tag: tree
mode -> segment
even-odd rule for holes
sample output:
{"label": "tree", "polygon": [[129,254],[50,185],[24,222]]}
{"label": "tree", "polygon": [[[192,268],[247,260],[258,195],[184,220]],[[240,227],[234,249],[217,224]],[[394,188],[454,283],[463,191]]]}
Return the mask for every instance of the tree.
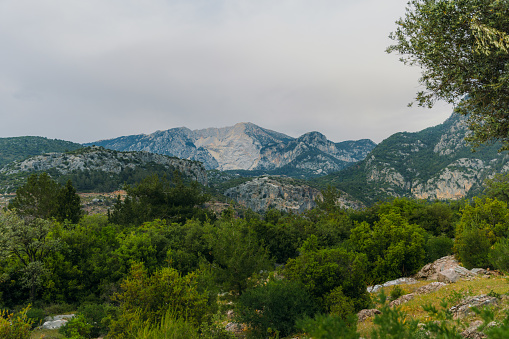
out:
{"label": "tree", "polygon": [[28,177],[26,184],[17,189],[16,196],[9,205],[9,209],[15,209],[19,215],[26,216],[30,216],[43,219],[48,219],[55,214],[57,207],[57,197],[60,191],[60,185],[56,182],[45,172],[39,174],[33,174]]}
{"label": "tree", "polygon": [[380,220],[375,222],[373,226],[365,222],[360,223],[357,227],[352,230],[351,240],[356,249],[360,252],[366,254],[371,266],[371,274],[373,279],[377,282],[381,282],[416,273],[425,263],[425,251],[424,247],[425,241],[425,231],[417,225],[408,223],[407,219],[393,211],[380,215]]}
{"label": "tree", "polygon": [[8,207],[15,210],[21,216],[45,219],[49,219],[53,218],[61,222],[67,220],[73,223],[77,223],[82,215],[81,204],[81,200],[69,179],[64,187],[63,187],[55,181],[45,172],[30,175],[26,184],[20,187],[16,192],[16,196],[11,202]]}
{"label": "tree", "polygon": [[73,224],[78,223],[83,213],[81,206],[81,200],[74,187],[71,181],[72,180],[68,180],[65,186],[61,189],[56,198],[58,204],[56,208],[55,215],[56,220],[62,222],[67,220],[73,223]]}
{"label": "tree", "polygon": [[165,177],[161,177],[154,175],[146,178],[138,184],[132,187],[126,186],[127,196],[123,201],[119,198],[115,204],[109,216],[111,222],[123,225],[140,225],[144,222],[156,219],[164,219],[170,222],[183,222],[194,217],[204,217],[204,211],[198,207],[207,201],[209,197],[203,193],[198,183],[194,182],[188,185],[185,184],[177,173],[171,181]]}
{"label": "tree", "polygon": [[53,226],[52,222],[38,218],[21,218],[10,212],[0,214],[0,256],[4,258],[11,258],[22,265],[22,274],[23,286],[30,288],[30,298],[33,303],[37,290],[42,284],[43,277],[47,274],[47,270],[44,264],[45,259],[51,251],[57,248],[59,241],[48,236]]}
{"label": "tree", "polygon": [[467,116],[472,134],[466,139],[476,146],[486,142],[499,140],[503,141],[503,149],[509,149],[509,72],[509,2],[493,0],[410,0],[405,17],[396,22],[399,27],[389,36],[396,43],[388,47],[387,52],[397,52],[402,55],[400,60],[406,64],[419,66],[422,70],[422,76],[419,81],[426,89],[417,93],[416,100],[419,106],[432,107],[438,99],[457,105],[456,112]]}

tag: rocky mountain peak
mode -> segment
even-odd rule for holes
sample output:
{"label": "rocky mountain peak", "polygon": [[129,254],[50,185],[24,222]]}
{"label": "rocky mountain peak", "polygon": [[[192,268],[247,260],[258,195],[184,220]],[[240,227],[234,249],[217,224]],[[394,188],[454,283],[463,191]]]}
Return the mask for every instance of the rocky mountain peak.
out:
{"label": "rocky mountain peak", "polygon": [[174,156],[181,158],[201,161],[207,169],[272,171],[271,174],[279,174],[277,169],[284,168],[285,175],[290,172],[305,176],[310,175],[320,175],[339,170],[348,164],[362,159],[374,147],[374,143],[358,143],[354,141],[340,146],[330,141],[322,134],[318,132],[310,132],[296,139],[284,134],[263,128],[248,122],[242,122],[229,127],[217,128],[210,128],[192,131],[184,127],[161,131],[148,135],[141,135],[129,136],[93,143],[104,147],[117,150],[141,150]]}

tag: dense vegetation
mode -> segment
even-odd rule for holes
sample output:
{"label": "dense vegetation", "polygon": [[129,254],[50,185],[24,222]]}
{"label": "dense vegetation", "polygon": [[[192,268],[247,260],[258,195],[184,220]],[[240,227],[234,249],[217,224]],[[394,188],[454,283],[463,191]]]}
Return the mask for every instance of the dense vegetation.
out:
{"label": "dense vegetation", "polygon": [[[316,208],[301,215],[285,214],[275,210],[259,215],[249,211],[241,217],[231,208],[218,215],[206,210],[203,204],[208,198],[196,184],[185,184],[176,176],[171,179],[155,175],[127,188],[127,198],[118,200],[107,215],[84,215],[71,208],[79,200],[71,183],[61,186],[46,175],[34,175],[18,191],[18,196],[0,216],[0,277],[0,307],[16,310],[31,303],[34,310],[42,312],[57,305],[79,310],[79,315],[62,330],[67,337],[82,338],[105,334],[112,338],[151,338],[148,333],[176,330],[212,338],[224,338],[230,336],[218,324],[228,308],[233,308],[238,321],[246,323],[252,336],[263,337],[277,333],[282,337],[299,331],[302,327],[311,334],[321,324],[337,320],[346,327],[351,315],[374,303],[366,289],[368,285],[416,273],[425,263],[454,252],[467,267],[481,266],[505,270],[509,268],[506,254],[508,250],[509,210],[506,201],[497,199],[509,179],[501,176],[489,183],[486,197],[476,199],[471,203],[426,202],[407,199],[395,199],[361,211],[346,211],[335,205],[339,192],[329,186]],[[60,206],[68,206],[69,214],[59,214]]]}

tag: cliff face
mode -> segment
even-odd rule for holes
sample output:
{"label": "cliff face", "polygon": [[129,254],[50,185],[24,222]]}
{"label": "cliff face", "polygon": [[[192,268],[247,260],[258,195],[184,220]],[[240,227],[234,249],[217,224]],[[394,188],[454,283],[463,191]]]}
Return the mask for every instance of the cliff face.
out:
{"label": "cliff face", "polygon": [[164,131],[159,131],[149,135],[141,135],[129,136],[95,142],[93,144],[121,151],[145,151],[201,161],[207,169],[231,170],[278,171],[282,174],[295,174],[315,176],[329,173],[343,168],[349,164],[363,159],[376,145],[370,140],[351,141],[339,143],[330,142],[324,135],[317,132],[308,133],[298,138],[293,138],[283,134],[262,128],[250,123],[239,123],[234,126],[221,128],[211,128],[192,131],[186,128],[177,128]]}
{"label": "cliff face", "polygon": [[134,169],[152,163],[165,166],[170,170],[176,169],[186,176],[204,185],[207,185],[207,177],[206,170],[200,162],[185,160],[147,152],[120,152],[104,149],[100,147],[92,147],[69,153],[51,153],[32,157],[23,161],[14,162],[0,169],[0,174],[6,176],[10,176],[25,172],[36,172],[53,170],[62,175],[68,174],[74,171],[100,171],[110,173],[119,173],[126,168]]}
{"label": "cliff face", "polygon": [[412,197],[422,199],[460,199],[479,192],[484,180],[491,177],[498,172],[506,172],[509,168],[509,158],[507,153],[498,153],[499,145],[486,145],[473,152],[463,139],[469,134],[464,117],[454,114],[442,124],[416,133],[397,133],[382,142],[362,161],[352,167],[333,175],[323,178],[368,204],[390,197]]}
{"label": "cliff face", "polygon": [[[321,194],[319,190],[308,186],[294,183],[288,180],[282,180],[277,178],[263,177],[259,177],[227,190],[226,189],[225,196],[256,212],[263,212],[272,208],[288,212],[301,213],[316,206],[315,200],[321,198]],[[337,203],[344,207],[359,208],[363,205],[343,195],[342,195]]]}

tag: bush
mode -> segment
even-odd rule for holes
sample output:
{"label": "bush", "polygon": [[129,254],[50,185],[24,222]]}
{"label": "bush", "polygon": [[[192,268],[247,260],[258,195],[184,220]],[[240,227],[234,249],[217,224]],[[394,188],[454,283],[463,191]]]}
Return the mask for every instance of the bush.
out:
{"label": "bush", "polygon": [[311,337],[315,339],[334,339],[338,338],[349,339],[356,339],[360,338],[360,334],[357,331],[357,316],[351,315],[345,319],[336,316],[319,314],[314,318],[305,318],[298,321],[298,327]]}
{"label": "bush", "polygon": [[324,302],[330,314],[345,320],[351,315],[355,313],[355,306],[354,301],[350,298],[344,295],[343,291],[341,286],[337,286],[339,287],[334,288],[331,292],[324,297]]}
{"label": "bush", "polygon": [[78,308],[78,313],[84,316],[87,323],[91,325],[90,333],[91,337],[95,338],[107,333],[107,328],[105,325],[104,320],[107,316],[106,307],[100,304],[84,304]]}
{"label": "bush", "polygon": [[45,311],[42,309],[36,308],[32,308],[27,311],[26,315],[32,324],[32,328],[34,328],[41,325],[44,321],[45,317]]}
{"label": "bush", "polygon": [[460,260],[467,269],[471,269],[475,267],[489,267],[488,255],[491,245],[490,241],[487,237],[486,232],[478,228],[473,224],[472,227],[468,229],[464,229],[459,238],[457,238],[455,246]]}
{"label": "bush", "polygon": [[134,338],[145,339],[197,339],[200,337],[196,328],[191,324],[175,314],[169,311],[162,317],[160,324],[154,326],[149,324],[147,324],[143,327],[139,329]]}
{"label": "bush", "polygon": [[390,298],[391,300],[395,300],[404,295],[405,294],[402,288],[398,285],[397,285],[393,287],[390,293]]}
{"label": "bush", "polygon": [[92,325],[88,323],[84,315],[78,313],[77,315],[68,320],[59,330],[59,333],[63,334],[66,338],[79,339],[85,339],[92,338],[91,333]]}
{"label": "bush", "polygon": [[505,238],[501,238],[489,251],[488,259],[492,266],[496,269],[507,272],[509,271],[509,239]]}
{"label": "bush", "polygon": [[438,259],[453,253],[454,240],[450,238],[443,234],[439,236],[433,236],[428,239],[425,246],[426,252],[426,256],[427,262],[433,262]]}
{"label": "bush", "polygon": [[282,337],[289,335],[296,329],[296,320],[305,316],[312,316],[316,313],[317,309],[315,302],[302,285],[296,282],[285,280],[271,280],[265,284],[247,290],[241,296],[236,306],[236,313],[237,321],[248,324],[251,328],[253,335],[258,338],[267,336],[270,331],[278,333]]}
{"label": "bush", "polygon": [[117,338],[125,338],[128,332],[135,333],[139,328],[133,327],[137,324],[149,324],[154,325],[160,323],[167,310],[172,310],[176,316],[183,318],[197,328],[203,322],[208,321],[210,307],[207,303],[207,295],[199,291],[197,283],[197,276],[194,272],[182,277],[174,268],[164,268],[156,271],[150,276],[142,264],[133,264],[128,277],[122,281],[121,286],[123,293],[116,294],[113,299],[120,302],[118,318],[111,321],[109,336]]}
{"label": "bush", "polygon": [[32,321],[26,316],[31,306],[28,306],[16,315],[9,312],[5,310],[0,310],[0,338],[5,339],[30,339],[31,333]]}
{"label": "bush", "polygon": [[289,280],[298,281],[302,283],[311,295],[320,301],[322,309],[326,311],[327,305],[325,301],[328,294],[332,292],[336,287],[341,287],[343,294],[354,302],[354,310],[358,311],[369,306],[370,302],[370,297],[366,289],[367,272],[368,262],[366,255],[350,252],[342,248],[320,249],[316,249],[316,237],[311,236],[300,249],[301,255],[294,259],[288,260],[284,270],[284,274]]}

